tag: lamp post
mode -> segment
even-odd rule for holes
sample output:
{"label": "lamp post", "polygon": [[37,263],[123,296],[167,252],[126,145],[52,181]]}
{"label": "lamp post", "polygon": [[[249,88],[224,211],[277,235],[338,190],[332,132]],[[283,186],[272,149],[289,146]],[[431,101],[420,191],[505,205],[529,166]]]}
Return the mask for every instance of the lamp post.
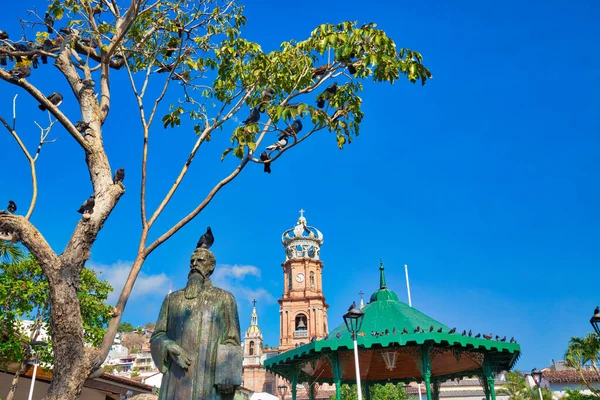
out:
{"label": "lamp post", "polygon": [[542,391],[541,392],[542,375],[542,371],[538,370],[535,368],[531,370],[531,375],[538,389],[540,400],[543,400]]}
{"label": "lamp post", "polygon": [[590,320],[591,325],[592,325],[597,335],[600,336],[600,307],[596,307],[595,311],[594,309],[594,314]]}
{"label": "lamp post", "polygon": [[285,400],[285,396],[287,393],[288,386],[282,384],[278,386],[278,390],[282,400]]}
{"label": "lamp post", "polygon": [[48,343],[41,341],[31,341],[29,344],[31,352],[34,356],[34,369],[33,371],[29,394],[28,396],[28,400],[32,400],[37,370],[38,364],[39,362],[37,354],[35,351],[35,347],[43,346],[47,346],[49,344]]}
{"label": "lamp post", "polygon": [[357,334],[360,330],[364,317],[364,313],[360,310],[355,308],[350,310],[345,314],[344,314],[343,318],[348,330],[352,336],[354,349],[355,367],[356,374],[357,390],[358,400],[362,400],[362,391],[361,386],[359,364],[358,355]]}

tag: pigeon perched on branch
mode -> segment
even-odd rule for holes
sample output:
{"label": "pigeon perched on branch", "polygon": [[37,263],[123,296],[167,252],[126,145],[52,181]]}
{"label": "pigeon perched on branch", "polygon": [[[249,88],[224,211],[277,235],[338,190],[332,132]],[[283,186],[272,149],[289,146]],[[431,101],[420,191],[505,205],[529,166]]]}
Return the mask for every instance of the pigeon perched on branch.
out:
{"label": "pigeon perched on branch", "polygon": [[125,177],[125,172],[124,168],[120,168],[115,172],[113,180],[113,183],[116,184],[123,182],[123,181]]}
{"label": "pigeon perched on branch", "polygon": [[302,130],[303,126],[301,120],[297,119],[291,124],[291,125],[286,128],[280,136],[280,138],[284,136],[294,136]]}
{"label": "pigeon perched on branch", "polygon": [[119,54],[115,56],[112,63],[111,62],[111,67],[118,70],[125,66],[125,58],[123,55]]}
{"label": "pigeon perched on branch", "polygon": [[12,200],[9,200],[7,210],[9,212],[12,214],[13,214],[17,211],[17,207],[16,203]]}
{"label": "pigeon perched on branch", "polygon": [[[53,105],[57,106],[57,107],[61,105],[63,100],[63,97],[60,93],[56,92],[52,92],[47,98]],[[42,104],[38,106],[40,110],[44,111],[48,109],[47,108],[46,106]]]}
{"label": "pigeon perched on branch", "polygon": [[0,30],[0,40],[8,40],[9,38],[9,37],[8,33],[2,30]]}
{"label": "pigeon perched on branch", "polygon": [[315,77],[324,75],[326,73],[330,66],[327,64],[315,68],[312,75],[313,79]]}
{"label": "pigeon perched on branch", "polygon": [[54,18],[48,13],[46,13],[44,19],[44,24],[46,25],[48,34],[53,32],[54,21]]}
{"label": "pigeon perched on branch", "polygon": [[259,121],[260,117],[260,112],[259,107],[256,107],[251,110],[250,114],[247,119],[242,122],[246,125],[253,124]]}
{"label": "pigeon perched on branch", "polygon": [[[42,51],[47,52],[51,52],[52,49],[54,45],[53,44],[51,40],[47,39],[43,41],[42,47]],[[47,64],[48,59],[47,55],[42,54],[40,57],[43,64]]]}
{"label": "pigeon perched on branch", "polygon": [[207,228],[206,232],[202,235],[197,243],[196,248],[203,248],[208,249],[213,245],[214,241],[214,237],[212,231],[210,227],[207,227]]}
{"label": "pigeon perched on branch", "polygon": [[346,65],[349,73],[352,75],[353,75],[357,72],[356,68],[353,63],[349,62]]}
{"label": "pigeon perched on branch", "polygon": [[75,127],[80,133],[84,133],[89,127],[89,123],[83,121],[79,121],[75,123]]}
{"label": "pigeon perched on branch", "polygon": [[78,211],[78,213],[83,214],[92,214],[95,204],[95,196],[93,193],[81,206]]}
{"label": "pigeon perched on branch", "polygon": [[14,79],[21,79],[29,77],[31,74],[31,69],[28,67],[19,67],[13,69],[9,71]]}
{"label": "pigeon perched on branch", "polygon": [[260,154],[260,160],[264,162],[264,172],[270,174],[271,172],[271,164],[270,162],[266,162],[270,160],[269,156],[266,150]]}
{"label": "pigeon perched on branch", "polygon": [[273,144],[266,147],[266,150],[271,151],[278,150],[282,150],[288,143],[288,137],[286,136],[282,136],[278,141]]}
{"label": "pigeon perched on branch", "polygon": [[68,27],[64,27],[59,29],[59,33],[67,36],[75,34],[77,31]]}
{"label": "pigeon perched on branch", "polygon": [[334,82],[334,83],[326,88],[317,98],[317,107],[319,108],[323,108],[325,104],[325,101],[329,100],[332,96],[336,94],[338,89],[337,82]]}
{"label": "pigeon perched on branch", "polygon": [[272,88],[266,88],[261,94],[261,101],[266,102],[266,101],[270,101],[272,97],[275,93],[275,90]]}

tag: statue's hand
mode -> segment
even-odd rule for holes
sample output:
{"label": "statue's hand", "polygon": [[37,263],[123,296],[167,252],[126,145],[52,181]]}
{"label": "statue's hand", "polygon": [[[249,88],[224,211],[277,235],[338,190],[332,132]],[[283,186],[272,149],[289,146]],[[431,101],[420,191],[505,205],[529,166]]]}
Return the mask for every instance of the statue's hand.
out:
{"label": "statue's hand", "polygon": [[182,369],[187,370],[191,363],[190,357],[186,354],[185,350],[178,345],[173,343],[166,349],[169,355]]}

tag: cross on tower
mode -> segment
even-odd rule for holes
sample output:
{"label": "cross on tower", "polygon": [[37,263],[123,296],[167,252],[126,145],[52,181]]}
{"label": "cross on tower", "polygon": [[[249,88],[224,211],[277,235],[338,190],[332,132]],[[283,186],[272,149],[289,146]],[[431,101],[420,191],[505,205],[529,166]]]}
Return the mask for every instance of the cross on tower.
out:
{"label": "cross on tower", "polygon": [[364,293],[364,292],[361,291],[357,294],[359,294],[361,299],[362,299],[362,297]]}
{"label": "cross on tower", "polygon": [[252,302],[254,307],[255,307],[257,302],[256,299],[252,299],[254,300]]}
{"label": "cross on tower", "polygon": [[302,209],[299,211],[301,215],[302,218],[303,216],[303,215],[305,211],[305,210]]}

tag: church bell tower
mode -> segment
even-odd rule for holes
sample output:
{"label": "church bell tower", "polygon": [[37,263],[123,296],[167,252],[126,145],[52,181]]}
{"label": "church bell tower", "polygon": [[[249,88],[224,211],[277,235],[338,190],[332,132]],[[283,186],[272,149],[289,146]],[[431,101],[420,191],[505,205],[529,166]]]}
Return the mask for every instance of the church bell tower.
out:
{"label": "church bell tower", "polygon": [[313,338],[319,339],[325,336],[328,332],[327,312],[328,304],[326,304],[322,286],[322,272],[323,264],[320,259],[320,247],[323,243],[323,236],[321,232],[312,226],[308,226],[304,214],[304,210],[300,210],[300,216],[295,227],[284,232],[282,236],[282,243],[285,249],[286,259],[282,264],[284,281],[284,290],[282,298],[278,300],[280,307],[280,342],[279,349],[284,351],[309,342]]}

